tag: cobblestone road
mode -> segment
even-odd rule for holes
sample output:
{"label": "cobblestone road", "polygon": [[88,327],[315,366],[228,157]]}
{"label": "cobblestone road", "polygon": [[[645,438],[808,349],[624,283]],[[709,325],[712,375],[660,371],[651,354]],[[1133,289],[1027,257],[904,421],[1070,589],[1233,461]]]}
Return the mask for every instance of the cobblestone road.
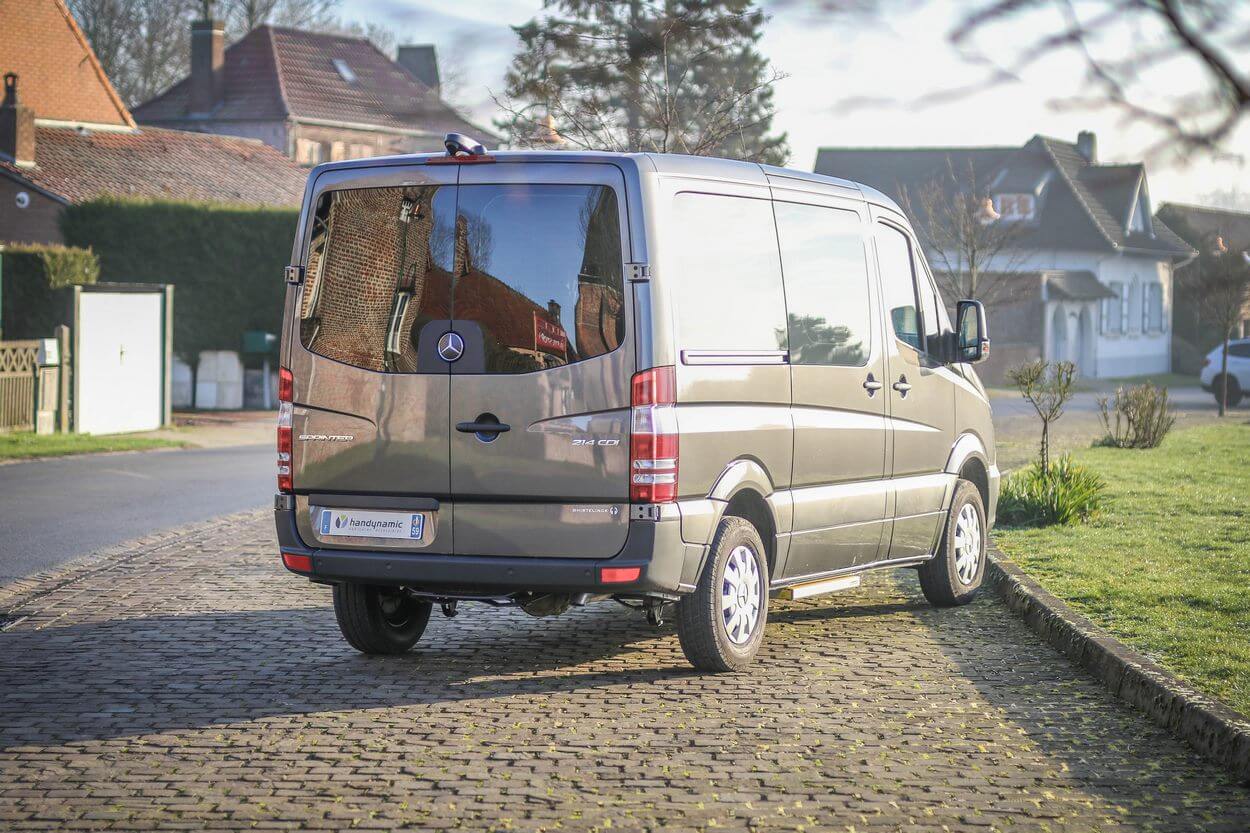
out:
{"label": "cobblestone road", "polygon": [[467,828],[486,830],[687,829],[770,830],[1101,830],[1244,831],[1250,828],[1250,790],[1236,785],[1052,652],[989,597],[956,612],[928,608],[911,573],[873,577],[861,590],[812,602],[777,605],[758,666],[742,676],[707,676],[688,670],[671,627],[655,632],[637,615],[606,602],[553,620],[471,606],[453,620],[435,619],[419,649],[402,658],[370,659],[354,654],[338,637],[326,591],[280,571],[267,514],[236,518],[228,532],[195,532],[174,545],[96,565],[14,611],[25,616],[0,635],[0,829]]}

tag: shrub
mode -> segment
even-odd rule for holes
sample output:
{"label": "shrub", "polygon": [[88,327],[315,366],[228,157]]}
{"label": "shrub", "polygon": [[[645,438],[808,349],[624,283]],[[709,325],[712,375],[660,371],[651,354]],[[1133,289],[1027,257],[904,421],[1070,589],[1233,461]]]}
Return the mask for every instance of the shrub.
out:
{"label": "shrub", "polygon": [[1113,398],[1099,397],[1098,402],[1101,418],[1106,434],[1099,444],[1121,448],[1157,448],[1177,420],[1171,412],[1166,388],[1157,387],[1149,382],[1139,386],[1117,389]]}
{"label": "shrub", "polygon": [[1096,473],[1072,461],[1069,455],[1064,455],[1045,469],[1037,462],[1008,476],[1004,482],[999,505],[998,518],[1005,524],[1015,526],[1045,526],[1058,524],[1069,525],[1086,520],[1096,514],[1100,507],[1105,483]]}
{"label": "shrub", "polygon": [[241,350],[244,332],[251,330],[280,333],[286,288],[282,270],[289,262],[299,212],[292,209],[125,198],[103,197],[67,206],[61,215],[61,229],[67,243],[92,247],[100,259],[101,280],[174,284],[174,350],[192,365],[201,350]]}
{"label": "shrub", "polygon": [[51,245],[20,245],[7,246],[2,254],[3,284],[3,332],[6,339],[52,338],[54,326],[70,323],[70,305],[67,293],[59,291],[75,285],[96,283],[100,268],[96,255],[88,249]]}

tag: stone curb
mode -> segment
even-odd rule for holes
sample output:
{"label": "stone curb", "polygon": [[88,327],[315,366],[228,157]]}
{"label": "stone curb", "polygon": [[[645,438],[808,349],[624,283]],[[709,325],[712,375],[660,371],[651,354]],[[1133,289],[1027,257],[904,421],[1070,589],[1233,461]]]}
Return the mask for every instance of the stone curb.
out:
{"label": "stone curb", "polygon": [[986,574],[1008,607],[1050,645],[1096,677],[1118,698],[1139,708],[1158,724],[1168,729],[1206,757],[1225,768],[1244,783],[1250,784],[1250,719],[1222,703],[1199,692],[1140,653],[1128,647],[1048,592],[991,544]]}
{"label": "stone curb", "polygon": [[198,522],[160,531],[90,553],[42,572],[15,579],[0,579],[0,631],[16,624],[23,616],[21,610],[32,602],[97,572],[120,566],[134,559],[183,542],[190,538],[219,529],[223,523],[242,521],[269,511],[259,508],[235,513],[208,521]]}

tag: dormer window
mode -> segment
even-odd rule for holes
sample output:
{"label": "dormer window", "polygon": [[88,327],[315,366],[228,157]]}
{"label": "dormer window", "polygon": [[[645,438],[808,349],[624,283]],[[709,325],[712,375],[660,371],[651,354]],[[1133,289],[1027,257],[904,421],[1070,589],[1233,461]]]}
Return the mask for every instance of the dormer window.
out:
{"label": "dormer window", "polygon": [[994,197],[995,208],[1003,220],[1009,222],[1031,221],[1035,219],[1036,201],[1034,194],[999,194]]}
{"label": "dormer window", "polygon": [[1148,197],[1143,183],[1131,213],[1127,227],[1129,233],[1145,234],[1153,236],[1153,232]]}
{"label": "dormer window", "polygon": [[332,62],[335,68],[342,78],[348,83],[355,83],[357,79],[356,75],[349,65],[343,59],[337,58],[333,58]]}

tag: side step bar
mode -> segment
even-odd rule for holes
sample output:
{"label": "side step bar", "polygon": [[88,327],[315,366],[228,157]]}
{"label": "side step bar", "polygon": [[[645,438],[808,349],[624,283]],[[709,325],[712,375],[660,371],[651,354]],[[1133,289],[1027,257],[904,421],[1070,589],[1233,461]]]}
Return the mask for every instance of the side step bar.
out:
{"label": "side step bar", "polygon": [[779,598],[789,600],[796,600],[857,587],[861,584],[861,575],[850,575],[825,579],[794,585],[781,589],[778,593]]}

